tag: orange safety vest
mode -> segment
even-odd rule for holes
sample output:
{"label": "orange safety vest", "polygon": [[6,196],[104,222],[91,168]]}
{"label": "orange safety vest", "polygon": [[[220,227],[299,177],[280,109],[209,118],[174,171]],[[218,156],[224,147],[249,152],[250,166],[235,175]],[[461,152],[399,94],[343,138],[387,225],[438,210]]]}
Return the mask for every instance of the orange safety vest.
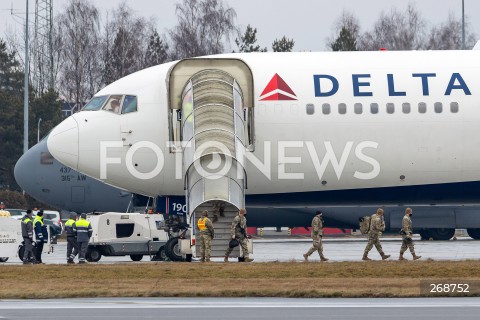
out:
{"label": "orange safety vest", "polygon": [[207,219],[206,217],[204,218],[200,218],[198,221],[198,226],[201,231],[203,231],[207,229],[206,227],[206,223],[205,223]]}

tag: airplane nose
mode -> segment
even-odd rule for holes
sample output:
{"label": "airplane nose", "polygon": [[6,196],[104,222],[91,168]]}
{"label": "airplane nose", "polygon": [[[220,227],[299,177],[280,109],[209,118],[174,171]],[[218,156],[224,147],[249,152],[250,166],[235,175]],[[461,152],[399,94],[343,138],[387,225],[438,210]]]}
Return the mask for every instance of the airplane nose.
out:
{"label": "airplane nose", "polygon": [[54,158],[63,164],[74,169],[78,169],[78,157],[79,141],[78,126],[77,122],[73,116],[70,116],[52,130],[48,137],[47,144],[49,152],[53,155]]}
{"label": "airplane nose", "polygon": [[14,176],[17,183],[23,190],[30,194],[32,189],[32,186],[36,183],[35,179],[32,179],[32,170],[38,162],[38,158],[36,162],[32,154],[32,149],[31,149],[21,156],[17,162],[14,169]]}

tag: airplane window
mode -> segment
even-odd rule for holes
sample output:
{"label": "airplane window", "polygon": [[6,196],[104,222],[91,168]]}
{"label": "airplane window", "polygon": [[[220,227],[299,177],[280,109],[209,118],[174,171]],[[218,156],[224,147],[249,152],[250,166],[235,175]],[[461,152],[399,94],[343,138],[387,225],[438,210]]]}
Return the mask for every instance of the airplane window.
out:
{"label": "airplane window", "polygon": [[98,97],[93,97],[82,109],[82,111],[96,111],[101,109],[108,96],[100,96]]}
{"label": "airplane window", "polygon": [[40,157],[40,163],[44,165],[49,165],[53,164],[54,159],[52,155],[48,152],[41,152]]}
{"label": "airplane window", "polygon": [[126,95],[124,99],[122,113],[123,114],[129,113],[137,111],[137,98],[138,97]]}
{"label": "airplane window", "polygon": [[443,109],[443,106],[441,102],[436,102],[434,105],[435,114],[436,113],[442,113]]}
{"label": "airplane window", "polygon": [[325,102],[322,106],[322,112],[325,116],[326,115],[330,114],[330,104],[326,103]]}
{"label": "airplane window", "polygon": [[459,105],[458,102],[451,102],[450,105],[450,109],[452,113],[458,113],[459,109]]}
{"label": "airplane window", "polygon": [[338,110],[339,114],[346,114],[347,109],[346,108],[346,104],[344,103],[340,103],[338,106]]}
{"label": "airplane window", "polygon": [[402,106],[402,112],[406,114],[410,113],[411,107],[410,108],[410,103],[403,103]]}
{"label": "airplane window", "polygon": [[315,111],[314,105],[312,104],[307,104],[306,107],[306,111],[307,115],[313,115]]}
{"label": "airplane window", "polygon": [[371,113],[373,114],[377,114],[379,110],[378,103],[371,103],[370,105]]}
{"label": "airplane window", "polygon": [[423,113],[422,114],[426,113],[427,109],[427,107],[426,103],[422,102],[421,101],[418,105],[418,109],[419,113]]}
{"label": "airplane window", "polygon": [[395,110],[395,107],[393,103],[387,103],[387,113],[389,114],[393,114]]}
{"label": "airplane window", "polygon": [[111,96],[110,96],[107,102],[103,108],[103,110],[109,111],[112,112],[119,114],[121,110],[120,106],[123,95],[113,95]]}
{"label": "airplane window", "polygon": [[362,114],[363,110],[363,107],[361,103],[355,103],[354,106],[354,110],[355,114]]}

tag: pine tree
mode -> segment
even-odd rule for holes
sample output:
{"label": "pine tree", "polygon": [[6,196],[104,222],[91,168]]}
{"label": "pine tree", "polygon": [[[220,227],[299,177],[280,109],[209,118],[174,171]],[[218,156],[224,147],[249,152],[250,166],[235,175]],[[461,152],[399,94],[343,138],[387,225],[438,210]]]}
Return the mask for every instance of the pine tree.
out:
{"label": "pine tree", "polygon": [[284,36],[279,40],[279,39],[274,40],[273,44],[272,45],[272,50],[275,52],[291,52],[293,48],[294,44],[294,40],[293,39],[289,39]]}
{"label": "pine tree", "polygon": [[258,29],[254,28],[253,28],[249,25],[248,25],[244,35],[240,37],[240,41],[239,38],[235,39],[235,42],[238,47],[239,52],[266,52],[267,48],[260,49],[260,45],[254,45],[257,41],[256,34]]}
{"label": "pine tree", "polygon": [[120,27],[117,32],[112,47],[107,49],[105,56],[105,61],[104,65],[105,67],[103,79],[105,84],[109,84],[135,71],[137,71],[135,63],[135,52],[133,47],[128,44],[131,41],[129,32]]}
{"label": "pine tree", "polygon": [[150,39],[145,56],[144,67],[149,67],[161,64],[167,61],[168,57],[168,45],[160,37],[156,29],[150,37]]}
{"label": "pine tree", "polygon": [[340,32],[339,35],[335,41],[330,44],[332,51],[357,51],[357,42],[354,36],[346,27],[342,27]]}
{"label": "pine tree", "polygon": [[[24,73],[20,70],[18,61],[14,58],[14,54],[9,52],[5,43],[0,38],[0,110],[1,114],[0,121],[0,139],[3,152],[0,152],[0,188],[21,190],[14,179],[14,167],[16,162],[22,154],[23,150],[23,81]],[[37,125],[38,119],[42,118],[42,132],[47,133],[61,121],[61,107],[58,101],[58,94],[52,90],[46,92],[35,98],[31,89],[29,111],[29,146],[36,144],[37,138]]]}
{"label": "pine tree", "polygon": [[19,69],[19,63],[15,58],[13,53],[9,52],[7,47],[4,41],[0,39],[0,110],[1,114],[0,121],[0,138],[2,150],[0,153],[0,188],[9,188],[17,186],[13,174],[13,169],[16,161],[22,153],[23,147],[23,74]]}
{"label": "pine tree", "polygon": [[59,99],[58,93],[51,89],[39,96],[31,99],[30,106],[29,120],[31,124],[29,132],[29,145],[32,146],[37,143],[37,124],[39,119],[42,119],[40,129],[40,139],[44,136],[62,121],[61,102]]}

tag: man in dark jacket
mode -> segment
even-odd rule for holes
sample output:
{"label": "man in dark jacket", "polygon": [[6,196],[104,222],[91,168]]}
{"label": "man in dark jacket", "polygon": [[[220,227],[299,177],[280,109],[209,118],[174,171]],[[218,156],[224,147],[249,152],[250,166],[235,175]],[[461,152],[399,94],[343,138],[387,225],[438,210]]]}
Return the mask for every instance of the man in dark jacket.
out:
{"label": "man in dark jacket", "polygon": [[67,263],[72,264],[74,263],[74,259],[75,257],[78,253],[78,246],[77,242],[76,235],[74,231],[75,224],[78,217],[75,213],[70,219],[66,221],[65,225],[65,229],[67,237]]}
{"label": "man in dark jacket", "polygon": [[24,243],[24,248],[25,248],[24,252],[23,261],[24,264],[35,263],[36,261],[35,257],[33,253],[33,227],[32,214],[32,210],[28,209],[26,213],[22,220],[22,235]]}
{"label": "man in dark jacket", "polygon": [[91,236],[92,236],[93,230],[90,222],[86,220],[86,214],[82,213],[80,218],[74,225],[73,230],[76,235],[79,253],[79,264],[84,264],[87,251],[88,247],[88,243]]}
{"label": "man in dark jacket", "polygon": [[44,244],[44,243],[48,241],[48,235],[47,228],[44,224],[43,217],[44,212],[41,208],[37,213],[37,214],[33,222],[33,225],[36,237],[36,240],[35,255],[37,263],[43,263],[42,260],[42,255]]}

